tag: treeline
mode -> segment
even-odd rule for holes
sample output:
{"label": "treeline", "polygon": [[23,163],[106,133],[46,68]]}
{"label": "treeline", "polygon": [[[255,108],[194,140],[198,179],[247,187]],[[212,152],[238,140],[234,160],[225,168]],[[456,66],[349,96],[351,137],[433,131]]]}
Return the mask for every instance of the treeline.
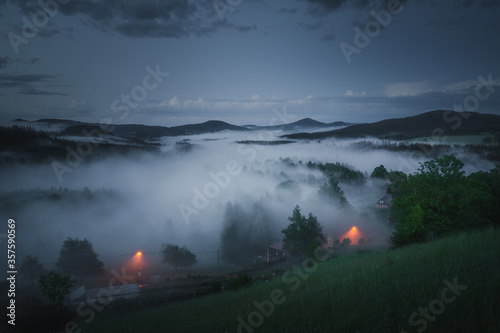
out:
{"label": "treeline", "polygon": [[369,150],[386,150],[396,152],[413,152],[420,153],[429,158],[436,158],[456,151],[460,151],[466,153],[478,155],[479,158],[483,158],[492,161],[500,161],[500,145],[491,143],[495,143],[496,139],[492,139],[485,144],[467,144],[463,145],[453,144],[441,144],[419,143],[398,142],[384,141],[380,143],[371,141],[362,141],[351,144],[357,148]]}
{"label": "treeline", "polygon": [[395,190],[392,202],[392,218],[396,223],[396,229],[391,238],[392,247],[398,247],[413,243],[422,242],[459,232],[500,225],[500,165],[487,172],[479,171],[466,176],[463,170],[464,163],[452,156],[446,155],[445,156],[423,163],[419,171],[400,183]]}
{"label": "treeline", "polygon": [[119,199],[119,193],[115,191],[109,190],[103,188],[92,191],[87,187],[85,187],[81,190],[71,190],[67,188],[57,187],[59,188],[52,187],[49,189],[18,190],[9,192],[0,192],[0,211],[8,212],[10,214],[20,210],[28,204],[32,204],[36,202],[52,202],[76,204],[91,201],[96,201],[100,202],[105,199]]}
{"label": "treeline", "polygon": [[324,175],[328,178],[332,178],[338,181],[351,184],[360,186],[365,184],[366,180],[364,174],[357,170],[353,170],[350,166],[338,162],[334,163],[314,163],[310,161],[305,164],[308,168],[313,169],[317,169],[323,172]]}
{"label": "treeline", "polygon": [[[29,127],[11,126],[13,127],[0,127],[0,164],[8,164],[21,163],[26,164],[35,163],[39,163],[65,160],[69,151],[77,149],[78,142],[55,137],[54,133],[39,131]],[[158,146],[151,144],[147,144],[141,141],[136,140],[131,144],[115,144],[104,141],[93,141],[92,145],[92,153],[85,158],[93,159],[106,156],[112,154],[125,154],[142,151],[155,152],[159,152]],[[83,136],[81,132],[78,136]]]}

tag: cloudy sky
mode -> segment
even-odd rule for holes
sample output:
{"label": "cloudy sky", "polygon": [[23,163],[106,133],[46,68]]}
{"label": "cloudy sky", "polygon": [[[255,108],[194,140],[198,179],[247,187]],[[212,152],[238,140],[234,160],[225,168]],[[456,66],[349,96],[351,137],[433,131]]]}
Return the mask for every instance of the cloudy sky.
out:
{"label": "cloudy sky", "polygon": [[219,119],[239,125],[248,124],[268,125],[278,112],[282,114],[286,111],[290,120],[309,117],[326,122],[340,121],[369,122],[386,118],[407,116],[442,108],[500,114],[500,0],[399,1],[393,0],[148,0],[127,0],[0,0],[0,25],[3,38],[0,42],[0,121],[4,123],[15,118],[59,118],[98,122],[108,118],[114,123],[138,123],[170,126]]}

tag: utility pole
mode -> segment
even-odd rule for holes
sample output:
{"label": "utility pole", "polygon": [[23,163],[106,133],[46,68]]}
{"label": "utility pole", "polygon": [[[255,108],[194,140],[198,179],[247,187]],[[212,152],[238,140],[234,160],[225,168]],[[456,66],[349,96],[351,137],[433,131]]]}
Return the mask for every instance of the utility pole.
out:
{"label": "utility pole", "polygon": [[217,255],[218,269],[220,267],[219,252],[219,248],[217,251]]}

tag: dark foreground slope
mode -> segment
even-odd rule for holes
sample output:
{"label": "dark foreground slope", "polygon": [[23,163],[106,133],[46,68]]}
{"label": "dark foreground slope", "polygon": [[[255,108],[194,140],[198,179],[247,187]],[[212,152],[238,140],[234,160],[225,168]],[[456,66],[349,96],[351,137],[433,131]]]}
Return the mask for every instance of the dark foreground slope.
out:
{"label": "dark foreground slope", "polygon": [[98,313],[96,319],[86,323],[83,317],[76,321],[83,332],[315,332],[500,332],[499,312],[500,306],[500,230],[490,229],[483,232],[457,235],[431,243],[406,247],[402,249],[377,252],[366,252],[329,259],[320,264],[310,260],[302,262],[302,268],[290,269],[282,276],[256,286],[236,292],[227,292],[195,300],[119,314]]}
{"label": "dark foreground slope", "polygon": [[446,110],[437,110],[428,112],[415,116],[402,118],[388,119],[373,123],[355,125],[340,129],[325,132],[309,133],[300,133],[283,136],[292,139],[321,139],[333,137],[342,138],[350,138],[373,137],[384,139],[396,139],[403,140],[421,137],[437,137],[455,135],[472,135],[486,133],[500,133],[500,115],[473,113],[462,113]]}

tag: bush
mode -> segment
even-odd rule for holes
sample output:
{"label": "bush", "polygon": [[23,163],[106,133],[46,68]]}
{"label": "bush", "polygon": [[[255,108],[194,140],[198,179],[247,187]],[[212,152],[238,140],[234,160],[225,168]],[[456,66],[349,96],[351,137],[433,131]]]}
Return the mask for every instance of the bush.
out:
{"label": "bush", "polygon": [[344,240],[343,238],[341,245],[342,247],[346,247],[350,245],[352,241],[351,242],[350,238],[345,238]]}
{"label": "bush", "polygon": [[242,288],[251,286],[252,284],[252,278],[246,273],[242,273],[237,276],[229,281],[228,288],[229,290],[236,291]]}

